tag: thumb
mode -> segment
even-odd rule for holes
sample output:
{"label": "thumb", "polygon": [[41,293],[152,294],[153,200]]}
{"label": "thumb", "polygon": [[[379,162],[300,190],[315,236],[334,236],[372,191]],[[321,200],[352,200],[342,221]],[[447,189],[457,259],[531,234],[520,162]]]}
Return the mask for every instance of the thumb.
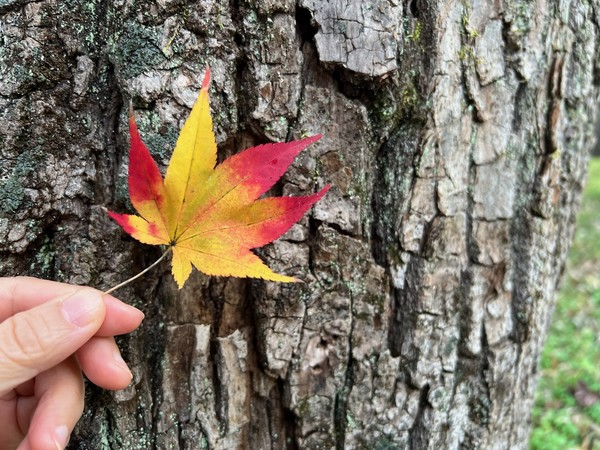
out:
{"label": "thumb", "polygon": [[66,296],[55,299],[28,310],[17,313],[0,323],[0,396],[61,362],[71,355],[91,338],[103,323],[105,314],[105,305],[101,292],[88,288],[81,288]]}

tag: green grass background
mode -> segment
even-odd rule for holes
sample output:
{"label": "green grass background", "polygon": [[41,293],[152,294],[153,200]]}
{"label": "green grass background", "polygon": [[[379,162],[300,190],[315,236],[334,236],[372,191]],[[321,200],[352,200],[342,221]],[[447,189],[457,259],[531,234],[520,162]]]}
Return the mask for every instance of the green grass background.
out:
{"label": "green grass background", "polygon": [[538,386],[533,415],[533,428],[530,443],[531,450],[600,450],[600,400],[589,406],[583,406],[576,401],[574,393],[578,382],[584,383],[589,391],[600,395],[600,157],[591,160],[588,178],[573,244],[570,253],[562,288],[558,296],[553,319],[541,361],[542,375]]}

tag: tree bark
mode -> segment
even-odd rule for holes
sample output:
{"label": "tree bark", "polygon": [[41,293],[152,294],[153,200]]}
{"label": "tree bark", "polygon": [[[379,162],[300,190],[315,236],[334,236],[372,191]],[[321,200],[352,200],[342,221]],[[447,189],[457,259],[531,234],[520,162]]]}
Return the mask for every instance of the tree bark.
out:
{"label": "tree bark", "polygon": [[182,291],[177,290],[167,262],[140,281],[115,293],[147,313],[142,329],[120,340],[125,358],[133,367],[134,381],[124,392],[105,392],[88,384],[85,413],[71,440],[72,449],[365,449],[526,449],[539,359],[572,232],[595,126],[599,63],[599,1],[569,1],[331,0],[200,1],[182,0],[0,0],[0,246],[2,275],[28,274],[106,289],[139,271],[158,257],[161,251],[130,240],[107,216],[105,208],[127,211],[127,108],[133,103],[142,135],[164,171],[182,123],[194,101],[206,64],[212,69],[211,106],[221,159],[250,145],[323,132],[324,138],[301,155],[275,191],[281,194],[310,193],[330,182],[334,187],[310,214],[278,241],[259,252],[274,269],[302,278],[306,283],[289,285],[239,279],[211,278],[195,272]]}

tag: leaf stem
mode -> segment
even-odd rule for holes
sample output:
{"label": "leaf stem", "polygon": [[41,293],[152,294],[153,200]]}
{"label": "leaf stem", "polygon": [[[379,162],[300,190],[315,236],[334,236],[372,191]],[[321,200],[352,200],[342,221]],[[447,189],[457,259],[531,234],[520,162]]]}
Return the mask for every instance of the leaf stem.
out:
{"label": "leaf stem", "polygon": [[142,271],[136,275],[103,292],[105,294],[109,294],[118,289],[125,286],[130,283],[142,276],[160,263],[167,255],[172,249],[171,245],[156,261]]}

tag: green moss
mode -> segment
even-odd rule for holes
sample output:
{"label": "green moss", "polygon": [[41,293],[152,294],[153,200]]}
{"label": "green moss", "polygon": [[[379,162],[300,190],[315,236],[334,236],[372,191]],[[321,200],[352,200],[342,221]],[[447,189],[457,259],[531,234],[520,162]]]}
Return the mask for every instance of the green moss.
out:
{"label": "green moss", "polygon": [[474,65],[480,61],[476,56],[474,49],[475,43],[475,38],[480,34],[477,30],[470,27],[470,23],[471,5],[464,1],[462,2],[463,10],[461,17],[461,22],[463,38],[463,42],[458,55],[460,60],[466,65]]}
{"label": "green moss", "polygon": [[464,62],[467,61],[471,61],[475,59],[472,47],[467,45],[462,45],[459,51],[459,59]]}
{"label": "green moss", "polygon": [[482,59],[476,57],[475,53],[471,44],[464,44],[459,51],[459,57],[461,61],[465,64],[469,65],[474,65],[481,64]]}
{"label": "green moss", "polygon": [[178,138],[178,131],[173,128],[168,128],[162,132],[158,131],[152,133],[147,133],[144,138],[145,142],[154,158],[158,160],[168,160],[172,153]]}
{"label": "green moss", "polygon": [[470,413],[471,417],[474,422],[479,424],[485,426],[489,423],[490,413],[490,402],[489,398],[485,395],[481,395],[479,396],[475,396],[470,402]]}
{"label": "green moss", "polygon": [[[95,421],[97,424],[97,434],[94,438],[94,446],[101,450],[105,450],[113,448],[111,444],[114,440],[113,436],[117,436],[118,443],[120,448],[121,441],[118,432],[111,433],[111,428],[107,422],[106,417],[100,416],[95,419]],[[86,417],[87,421],[91,418]],[[87,412],[83,414],[87,414]]]}
{"label": "green moss", "polygon": [[506,14],[512,16],[511,25],[511,34],[518,36],[523,36],[529,31],[532,23],[530,16],[530,3],[516,0],[508,0],[505,6]]}
{"label": "green moss", "polygon": [[370,111],[370,118],[373,124],[373,129],[380,133],[385,134],[386,130],[394,129],[401,121],[407,121],[418,122],[426,120],[427,115],[430,105],[420,92],[422,88],[420,84],[421,74],[414,70],[408,70],[402,72],[397,80],[394,81],[394,86],[382,84],[374,94],[375,103]]}
{"label": "green moss", "polygon": [[123,176],[117,178],[115,185],[115,198],[116,202],[127,204],[131,211],[133,208],[131,204],[130,204],[128,188],[127,180],[127,176]]}
{"label": "green moss", "polygon": [[420,98],[419,94],[413,82],[409,82],[409,83],[405,85],[401,91],[401,96],[400,101],[402,106],[407,109],[411,109],[418,105]]}
{"label": "green moss", "polygon": [[103,40],[101,25],[103,21],[99,17],[99,7],[102,0],[64,0],[53,6],[46,8],[42,11],[42,20],[50,25],[59,29],[69,35],[74,35],[79,43],[83,44],[88,55],[95,55],[102,44]]}
{"label": "green moss", "polygon": [[377,307],[381,310],[385,304],[386,298],[384,295],[370,293],[366,295],[365,296],[365,301],[368,303]]}
{"label": "green moss", "polygon": [[150,68],[167,61],[160,47],[161,36],[158,28],[145,26],[136,22],[126,22],[121,29],[124,30],[121,34],[114,35],[110,38],[108,43],[109,53],[118,71],[126,78],[134,78]]}
{"label": "green moss", "polygon": [[411,33],[409,34],[408,34],[407,38],[417,44],[421,43],[422,33],[422,26],[421,21],[417,20]]}
{"label": "green moss", "polygon": [[199,448],[201,449],[205,449],[209,448],[209,445],[207,440],[203,433],[200,439]]}
{"label": "green moss", "polygon": [[471,28],[469,24],[470,20],[471,10],[471,5],[463,1],[462,3],[463,9],[461,16],[461,23],[463,30],[466,34],[471,40],[478,36],[479,34],[477,30]]}
{"label": "green moss", "polygon": [[6,213],[11,214],[19,210],[23,202],[24,196],[24,181],[37,167],[40,158],[38,149],[34,149],[22,153],[18,156],[13,168],[4,181],[0,182],[0,210]]}
{"label": "green moss", "polygon": [[346,417],[346,426],[349,430],[362,428],[362,422],[355,419],[351,414],[347,414]]}
{"label": "green moss", "polygon": [[449,356],[456,351],[456,350],[458,343],[458,339],[455,337],[453,337],[448,340],[444,346],[443,353],[444,351],[444,356],[448,357]]}
{"label": "green moss", "polygon": [[140,114],[137,121],[140,132],[150,152],[157,161],[165,161],[169,160],[173,151],[180,131],[171,126],[165,126],[161,121],[160,117],[154,112],[147,114]]}
{"label": "green moss", "polygon": [[399,450],[403,447],[400,447],[387,437],[380,437],[374,444],[374,450]]}
{"label": "green moss", "polygon": [[19,178],[12,176],[4,182],[0,183],[0,209],[5,213],[12,214],[19,210],[24,197],[24,188]]}
{"label": "green moss", "polygon": [[255,11],[253,10],[249,10],[247,14],[245,15],[244,20],[244,25],[250,26],[251,27],[255,27],[259,25],[258,17]]}
{"label": "green moss", "polygon": [[297,414],[299,418],[305,417],[308,414],[310,410],[310,406],[307,398],[305,398],[300,401],[296,410],[296,414]]}
{"label": "green moss", "polygon": [[386,259],[391,258],[401,265],[401,255],[397,233],[398,224],[401,219],[403,205],[410,191],[410,186],[413,180],[415,155],[421,141],[421,126],[417,123],[410,122],[398,127],[379,152],[377,163],[377,172],[374,178],[373,199],[376,209],[381,213],[375,216],[372,229],[381,251],[381,257]]}

